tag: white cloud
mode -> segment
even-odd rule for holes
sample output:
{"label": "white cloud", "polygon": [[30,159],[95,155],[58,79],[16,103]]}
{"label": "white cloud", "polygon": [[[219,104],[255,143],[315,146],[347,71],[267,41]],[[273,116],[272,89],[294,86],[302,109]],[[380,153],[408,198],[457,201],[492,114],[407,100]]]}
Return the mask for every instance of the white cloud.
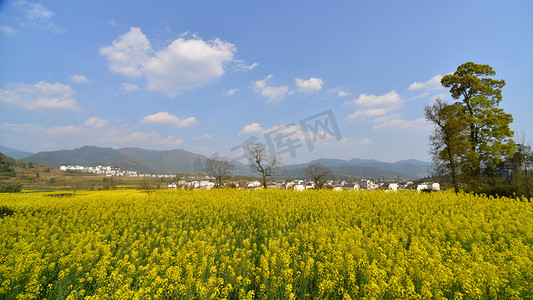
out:
{"label": "white cloud", "polygon": [[121,88],[123,91],[130,92],[139,90],[141,88],[138,85],[129,83],[122,83]]}
{"label": "white cloud", "polygon": [[252,134],[262,132],[263,130],[259,123],[253,123],[246,125],[239,133],[239,135]]}
{"label": "white cloud", "polygon": [[32,3],[25,1],[29,6],[29,10],[28,8],[27,15],[28,19],[38,21],[46,21],[53,17],[55,13],[51,11],[46,9],[42,4],[38,3]]}
{"label": "white cloud", "polygon": [[327,147],[330,149],[338,149],[342,148],[346,149],[358,145],[351,137],[340,137],[325,129],[316,131],[304,130],[299,126],[295,124],[288,125],[277,125],[265,130],[261,132],[264,136],[265,140],[274,142],[268,146],[274,149],[268,149],[278,152],[287,159],[293,158],[301,152],[307,152],[309,151],[307,143],[312,143],[317,147]]}
{"label": "white cloud", "polygon": [[392,113],[394,114],[385,115],[375,118],[371,121],[374,123],[384,123],[391,120],[394,120],[402,118],[402,114],[398,113]]}
{"label": "white cloud", "polygon": [[334,136],[330,135],[327,133],[325,133],[326,138],[323,140],[319,140],[318,143],[319,146],[326,146],[330,147],[333,146],[344,147],[348,147],[363,146],[371,144],[373,141],[370,139],[365,137],[360,140],[356,141],[351,137],[344,137],[339,140],[337,140]]}
{"label": "white cloud", "polygon": [[373,128],[375,129],[390,128],[396,130],[425,130],[429,129],[427,121],[425,118],[420,118],[418,119],[412,120],[396,119],[387,121],[383,123],[374,125]]}
{"label": "white cloud", "polygon": [[89,81],[85,76],[76,74],[74,74],[70,76],[70,78],[73,82],[78,83],[88,83]]}
{"label": "white cloud", "polygon": [[229,90],[225,93],[229,96],[232,96],[233,95],[240,90],[237,88]]}
{"label": "white cloud", "polygon": [[213,137],[213,135],[211,134],[204,134],[201,136],[194,137],[192,138],[196,140],[209,139]]}
{"label": "white cloud", "polygon": [[442,93],[443,94],[439,94],[432,97],[431,100],[436,101],[434,100],[439,99],[443,100],[447,98],[446,97],[450,95],[446,94]]}
{"label": "white cloud", "polygon": [[259,62],[258,64],[257,62],[250,65],[246,65],[244,61],[240,60],[236,60],[236,68],[239,70],[248,71],[252,70],[258,66],[259,66]]}
{"label": "white cloud", "polygon": [[176,96],[180,91],[193,89],[208,84],[213,80],[222,76],[225,71],[225,65],[233,60],[234,52],[237,50],[233,44],[216,39],[208,42],[198,39],[193,39],[187,40],[180,38],[148,60],[145,67],[148,89],[162,92],[172,97]]}
{"label": "white cloud", "polygon": [[392,91],[386,94],[382,95],[374,95],[360,94],[358,98],[354,100],[349,102],[345,102],[344,105],[356,105],[362,108],[349,115],[346,120],[358,121],[369,118],[383,116],[398,109],[402,106],[404,102],[396,91],[392,89]]}
{"label": "white cloud", "polygon": [[[142,33],[140,28],[132,27],[128,33],[122,35],[109,46],[100,48],[100,53],[108,58],[108,65],[112,71],[135,77],[145,76],[147,81],[147,89],[164,93],[170,97],[174,97],[183,91],[193,89],[210,83],[224,74],[226,65],[233,60],[236,49],[233,44],[217,39],[206,41],[194,36],[190,39],[178,38],[162,50],[155,52],[146,36]],[[252,65],[246,68],[256,67]]]}
{"label": "white cloud", "polygon": [[0,33],[5,36],[12,36],[16,34],[17,30],[9,26],[0,26]]}
{"label": "white cloud", "polygon": [[268,98],[268,102],[275,103],[283,99],[286,95],[292,93],[287,86],[268,86],[266,81],[273,77],[269,74],[265,79],[253,82],[253,89],[256,93],[260,93],[264,97]]}
{"label": "white cloud", "polygon": [[408,89],[411,90],[437,90],[445,88],[441,85],[441,80],[443,76],[439,74],[431,78],[431,79],[424,83],[420,82],[415,82],[410,85]]}
{"label": "white cloud", "polygon": [[319,91],[324,83],[321,78],[317,78],[311,77],[310,79],[306,80],[305,80],[298,78],[295,79],[296,84],[298,87],[298,92],[307,94],[312,93]]}
{"label": "white cloud", "polygon": [[151,132],[147,133],[139,131],[133,131],[127,126],[120,126],[122,127],[107,128],[99,131],[100,133],[95,139],[91,139],[90,143],[109,147],[110,146],[122,147],[123,146],[129,146],[142,147],[150,149],[165,147],[171,147],[182,144],[185,141],[181,138],[178,138],[174,136],[162,137],[157,132]]}
{"label": "white cloud", "polygon": [[373,141],[371,139],[364,137],[366,138],[363,138],[355,143],[359,144],[357,145],[368,145],[372,143]]}
{"label": "white cloud", "polygon": [[168,124],[184,128],[193,126],[198,124],[199,122],[193,117],[184,118],[180,118],[173,114],[166,112],[160,112],[155,114],[146,116],[141,120],[141,124],[142,123]]}
{"label": "white cloud", "polygon": [[113,128],[101,133],[95,140],[92,140],[92,144],[100,144],[104,146],[129,146],[144,147],[149,149],[153,149],[156,146],[164,147],[180,145],[185,141],[181,138],[178,138],[174,136],[162,137],[157,132],[151,132],[147,133],[139,131],[131,131],[130,128],[124,128]]}
{"label": "white cloud", "polygon": [[140,143],[148,143],[150,142],[155,144],[172,145],[178,145],[183,143],[183,139],[180,139],[173,136],[170,136],[165,139],[161,139],[156,132],[146,133],[135,131],[137,132],[133,132],[126,136],[118,138],[118,142],[121,143],[137,144]]}
{"label": "white cloud", "polygon": [[124,124],[120,126],[100,126],[104,120],[97,118],[91,118],[85,122],[82,126],[69,125],[65,126],[57,126],[48,128],[29,123],[17,124],[12,124],[6,123],[0,124],[0,132],[2,132],[4,137],[9,137],[10,140],[22,142],[31,140],[40,145],[41,149],[46,148],[64,149],[71,147],[79,147],[85,145],[91,145],[107,147],[117,147],[132,146],[148,148],[148,149],[172,147],[184,143],[183,139],[174,136],[162,137],[156,132],[147,133],[133,130],[128,126]]}
{"label": "white cloud", "polygon": [[335,94],[339,97],[345,97],[350,95],[350,93],[344,90],[340,87],[336,87],[338,88],[330,89],[326,92],[329,94]]}
{"label": "white cloud", "polygon": [[37,132],[45,130],[43,129],[45,128],[29,123],[15,124],[7,123],[3,123],[1,126],[3,130],[10,131],[18,133]]}
{"label": "white cloud", "polygon": [[108,65],[111,71],[134,77],[138,77],[144,74],[144,65],[149,58],[149,54],[153,51],[150,43],[146,36],[141,32],[140,28],[135,27],[131,27],[129,32],[122,35],[109,46],[100,48],[99,53],[107,57],[108,61]]}
{"label": "white cloud", "polygon": [[184,140],[182,138],[178,138],[174,136],[169,136],[165,139],[163,139],[159,141],[155,141],[155,144],[164,145],[178,145],[183,144]]}
{"label": "white cloud", "polygon": [[[262,134],[267,135],[274,133],[285,131],[283,132],[286,134],[293,132],[295,132],[290,136],[295,135],[301,135],[303,138],[303,134],[300,127],[293,124],[287,125],[278,124],[268,129],[262,131]],[[323,133],[318,133],[319,135]]]}
{"label": "white cloud", "polygon": [[382,108],[377,108],[375,109],[359,110],[349,115],[346,119],[349,120],[357,120],[364,119],[369,117],[373,117],[380,116],[387,114],[389,110]]}
{"label": "white cloud", "polygon": [[413,82],[409,87],[408,89],[411,90],[420,90],[424,88],[425,84],[426,83],[417,82]]}
{"label": "white cloud", "polygon": [[106,120],[102,119],[98,117],[92,117],[85,121],[83,125],[89,127],[101,128],[107,126],[109,122]]}
{"label": "white cloud", "polygon": [[374,95],[360,94],[359,97],[351,102],[344,103],[344,105],[353,104],[364,106],[396,106],[402,103],[402,101],[398,93],[394,89],[392,91],[384,95],[378,96]]}
{"label": "white cloud", "polygon": [[46,129],[46,132],[52,135],[61,136],[79,134],[82,130],[81,128],[73,125],[70,125],[66,126],[57,126]]}
{"label": "white cloud", "polygon": [[423,93],[418,95],[411,98],[410,99],[410,100],[414,100],[422,98],[425,98],[430,95],[430,92],[425,92]]}
{"label": "white cloud", "polygon": [[310,137],[313,141],[318,139],[325,141],[341,142],[340,141],[346,142],[343,139],[337,140],[337,137],[330,132],[326,130],[312,131],[306,130],[302,130],[301,127],[294,124],[288,125],[277,125],[270,128],[262,131],[261,133],[266,136],[270,134],[273,139],[281,138],[284,139],[288,138],[299,143],[305,143]]}
{"label": "white cloud", "polygon": [[29,123],[16,124],[4,123],[1,126],[2,129],[8,131],[16,132],[24,135],[28,135],[34,138],[43,138],[47,136],[66,136],[70,135],[79,134],[82,130],[82,128],[73,125],[61,126],[56,126],[48,128]]}
{"label": "white cloud", "polygon": [[74,98],[74,93],[70,86],[58,83],[49,83],[42,81],[32,84],[21,83],[17,84],[12,83],[8,83],[5,89],[0,89],[0,101],[14,105],[23,107],[30,110],[51,109],[74,110],[79,110],[79,109]]}
{"label": "white cloud", "polygon": [[55,24],[50,21],[56,13],[47,9],[40,3],[30,1],[22,0],[13,2],[13,4],[19,13],[23,14],[15,17],[21,27],[32,28],[42,30],[48,30],[54,33],[61,33],[67,30],[58,28]]}

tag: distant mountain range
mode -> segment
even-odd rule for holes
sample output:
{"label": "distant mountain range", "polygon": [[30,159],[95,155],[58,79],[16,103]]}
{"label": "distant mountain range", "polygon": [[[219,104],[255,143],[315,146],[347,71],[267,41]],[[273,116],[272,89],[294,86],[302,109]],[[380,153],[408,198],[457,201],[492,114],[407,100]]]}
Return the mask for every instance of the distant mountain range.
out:
{"label": "distant mountain range", "polygon": [[86,146],[70,150],[65,150],[46,152],[40,152],[25,158],[22,160],[47,165],[53,167],[58,167],[62,165],[80,165],[87,166],[106,165],[117,166],[124,170],[131,170],[143,173],[150,173],[167,174],[174,173],[191,174],[195,173],[194,165],[204,161],[208,158],[203,155],[193,153],[180,149],[163,151],[151,150],[147,150],[139,148],[122,148],[118,149],[94,147],[95,146]]}
{"label": "distant mountain range", "polygon": [[415,179],[428,176],[432,163],[412,159],[399,161],[394,163],[389,163],[373,160],[354,158],[348,161],[339,159],[325,159],[323,158],[304,164],[284,166],[287,178],[298,178],[304,173],[304,169],[309,165],[319,163],[331,169],[333,174],[339,176],[355,176],[363,178],[385,179],[389,180],[401,178],[404,179]]}
{"label": "distant mountain range", "polygon": [[[203,164],[208,157],[190,152],[181,149],[161,151],[155,150],[147,150],[139,148],[123,148],[117,149],[89,146],[68,150],[41,152],[34,154],[0,146],[0,152],[10,157],[53,167],[58,167],[62,165],[82,165],[86,166],[107,165],[117,166],[124,170],[132,170],[142,173],[173,174],[177,173],[186,174],[193,174],[203,169]],[[285,165],[281,169],[278,177],[290,179],[305,178],[304,170],[308,165],[319,163],[331,169],[332,173],[338,178],[353,177],[381,179],[415,179],[428,176],[431,163],[412,159],[389,163],[374,160],[354,158],[350,160],[332,159],[323,158],[304,164]],[[250,167],[239,162],[235,162],[232,175],[259,176]]]}
{"label": "distant mountain range", "polygon": [[1,153],[14,159],[19,159],[27,157],[35,153],[33,153],[22,151],[15,149],[3,146],[0,145],[0,153]]}

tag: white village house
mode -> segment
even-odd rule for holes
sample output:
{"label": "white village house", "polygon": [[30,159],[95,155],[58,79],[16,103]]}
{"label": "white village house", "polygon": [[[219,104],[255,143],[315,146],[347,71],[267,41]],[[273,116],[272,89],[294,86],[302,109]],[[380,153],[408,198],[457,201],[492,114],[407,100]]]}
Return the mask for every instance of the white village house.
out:
{"label": "white village house", "polygon": [[440,184],[438,183],[422,183],[417,186],[417,191],[420,192],[424,190],[440,191]]}

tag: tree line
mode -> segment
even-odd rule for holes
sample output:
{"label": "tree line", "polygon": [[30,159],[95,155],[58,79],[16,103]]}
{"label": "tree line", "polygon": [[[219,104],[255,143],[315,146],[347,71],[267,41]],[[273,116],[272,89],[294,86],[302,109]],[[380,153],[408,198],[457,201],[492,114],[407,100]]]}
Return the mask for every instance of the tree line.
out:
{"label": "tree line", "polygon": [[[279,175],[277,172],[281,166],[281,161],[279,157],[279,153],[272,153],[268,150],[266,145],[262,143],[251,143],[246,146],[245,151],[246,157],[251,168],[260,174],[260,179],[261,185],[265,190],[268,185],[268,179],[275,175]],[[214,178],[215,188],[222,187],[222,182],[230,173],[234,167],[233,163],[229,158],[217,157],[206,159],[203,170],[205,173]],[[332,175],[331,170],[321,164],[311,164],[304,169],[305,176],[314,183],[315,189],[321,189],[327,181]]]}

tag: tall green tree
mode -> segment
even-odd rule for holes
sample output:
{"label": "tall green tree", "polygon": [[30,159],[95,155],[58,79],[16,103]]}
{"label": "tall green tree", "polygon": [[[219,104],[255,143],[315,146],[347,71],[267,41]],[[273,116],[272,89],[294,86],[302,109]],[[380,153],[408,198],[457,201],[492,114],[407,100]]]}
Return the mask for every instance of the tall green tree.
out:
{"label": "tall green tree", "polygon": [[450,105],[437,98],[434,104],[425,106],[425,117],[435,125],[434,132],[430,137],[430,143],[431,147],[430,151],[437,175],[446,177],[450,176],[452,184],[457,194],[460,190],[461,174],[461,168],[467,158],[466,156],[469,148],[468,137],[466,134],[467,128],[459,117],[460,106],[456,104]]}
{"label": "tall green tree", "polygon": [[499,106],[502,99],[502,89],[505,85],[505,81],[491,78],[497,73],[488,65],[482,65],[468,62],[459,66],[455,72],[442,78],[441,83],[444,87],[449,88],[452,98],[458,101],[459,108],[458,113],[459,117],[467,126],[468,139],[470,148],[467,154],[468,158],[462,168],[462,172],[468,175],[472,184],[480,184],[483,175],[491,175],[504,158],[511,156],[514,150],[513,133],[509,126],[513,120],[512,115],[504,112]]}

